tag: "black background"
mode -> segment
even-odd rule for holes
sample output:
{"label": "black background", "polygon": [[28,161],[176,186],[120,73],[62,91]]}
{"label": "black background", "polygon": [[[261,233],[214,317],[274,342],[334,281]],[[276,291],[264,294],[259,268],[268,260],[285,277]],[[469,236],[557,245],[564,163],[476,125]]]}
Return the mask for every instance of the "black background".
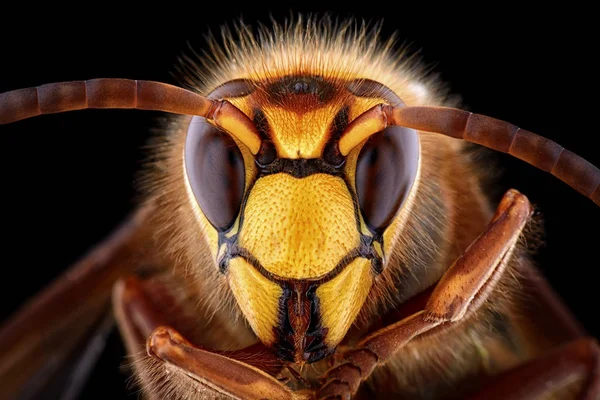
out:
{"label": "black background", "polygon": [[[292,8],[292,12],[327,11],[342,18],[353,16],[373,21],[384,20],[383,36],[397,30],[400,42],[405,42],[450,85],[452,92],[461,95],[465,109],[511,122],[559,143],[600,166],[597,115],[598,65],[595,59],[597,30],[593,27],[590,10],[546,9],[527,14],[519,9],[485,11],[455,9],[456,14],[444,14],[432,19],[432,10],[395,11],[379,6],[374,10],[364,5],[352,10],[336,8]],[[160,115],[151,112],[90,110],[40,117],[1,127],[2,146],[0,151],[3,272],[0,321],[102,238],[134,207],[136,190],[132,182],[144,156],[141,149]],[[0,92],[59,81],[109,77],[156,80],[175,84],[172,74],[178,56],[187,50],[186,39],[165,39],[166,25],[137,26],[119,39],[88,39],[86,34],[53,37],[49,31],[28,42],[4,35]],[[524,192],[543,214],[546,230],[545,244],[537,258],[542,271],[591,334],[599,338],[597,282],[600,208],[555,178],[506,155],[498,154],[494,160],[501,167],[496,196],[512,187]],[[212,5],[210,12],[195,10],[170,22],[186,27],[182,31],[196,49],[204,45],[203,34],[242,16],[247,23],[268,22],[271,13],[277,20],[290,15],[290,10],[241,10],[225,5]],[[126,393],[124,376],[118,370],[123,353],[116,335],[112,335],[109,351],[103,358],[83,398],[110,393]],[[112,27],[109,19],[102,26],[103,30]]]}

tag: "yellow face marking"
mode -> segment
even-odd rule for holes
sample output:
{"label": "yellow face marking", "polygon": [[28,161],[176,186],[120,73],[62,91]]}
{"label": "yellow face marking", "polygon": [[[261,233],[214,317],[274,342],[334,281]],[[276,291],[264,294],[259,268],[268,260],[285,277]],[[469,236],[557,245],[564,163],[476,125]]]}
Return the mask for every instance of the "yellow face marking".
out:
{"label": "yellow face marking", "polygon": [[374,241],[373,244],[373,246],[378,256],[382,259],[384,258],[384,255],[382,247],[380,243],[376,241]]}
{"label": "yellow face marking", "polygon": [[257,180],[250,193],[245,209],[245,213],[239,237],[239,244],[253,255],[267,271],[281,278],[308,279],[320,277],[334,269],[338,262],[360,243],[360,236],[357,229],[352,198],[345,183],[341,178],[324,174],[315,174],[301,179],[295,178],[287,174],[280,173],[263,177]]}
{"label": "yellow face marking", "polygon": [[245,114],[251,117],[258,110],[263,113],[268,122],[269,130],[268,134],[275,146],[279,157],[292,159],[320,157],[326,144],[331,137],[332,129],[335,129],[334,122],[336,115],[343,109],[347,109],[348,120],[352,121],[368,109],[383,101],[377,98],[358,98],[350,94],[344,87],[344,82],[339,82],[337,88],[338,92],[330,101],[323,103],[311,103],[299,96],[296,101],[292,101],[294,95],[290,96],[288,107],[286,107],[259,91],[244,97],[228,99],[231,103]]}
{"label": "yellow face marking", "polygon": [[278,323],[278,313],[279,299],[282,294],[282,290],[279,285],[267,279],[251,265],[241,258],[234,258],[229,262],[228,277],[230,287],[244,315],[247,319],[253,330],[263,343],[268,344],[272,344],[275,340],[273,329]]}
{"label": "yellow face marking", "polygon": [[216,110],[214,117],[214,122],[219,126],[245,145],[250,150],[253,155],[256,155],[260,149],[261,141],[260,137],[255,127],[245,114],[230,103],[228,102],[222,102]]}
{"label": "yellow face marking", "polygon": [[372,135],[384,129],[386,125],[384,120],[371,116],[371,112],[367,112],[356,119],[348,128],[339,141],[339,149],[342,155],[347,156],[352,150],[355,147],[362,142],[366,140]]}
{"label": "yellow face marking", "polygon": [[230,238],[237,234],[239,229],[239,215],[235,220],[233,225],[228,232],[224,233],[226,238]]}
{"label": "yellow face marking", "polygon": [[262,109],[271,126],[272,131],[275,132],[272,139],[277,149],[279,157],[284,158],[296,159],[301,158],[315,158],[320,156],[325,145],[329,137],[329,132],[333,118],[339,110],[337,105],[324,107],[301,113],[292,112],[279,108],[266,106]]}
{"label": "yellow face marking", "polygon": [[372,282],[371,269],[371,262],[363,258],[357,258],[343,270],[340,274],[330,281],[321,285],[316,291],[320,306],[323,326],[329,330],[325,338],[325,342],[328,346],[333,347],[340,343],[357,316],[370,290]]}
{"label": "yellow face marking", "polygon": [[217,255],[217,259],[221,259],[224,256],[227,249],[227,246],[224,242],[223,244],[221,244],[218,250]]}

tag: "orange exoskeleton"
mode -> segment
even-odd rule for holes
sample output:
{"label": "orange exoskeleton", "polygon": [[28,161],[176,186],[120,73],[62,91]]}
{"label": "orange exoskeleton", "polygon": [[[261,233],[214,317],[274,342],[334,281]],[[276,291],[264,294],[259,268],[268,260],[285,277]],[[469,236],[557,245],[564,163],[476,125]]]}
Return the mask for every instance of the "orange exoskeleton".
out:
{"label": "orange exoskeleton", "polygon": [[[0,342],[7,351],[0,359],[0,376],[11,399],[37,378],[39,394],[59,368],[44,351],[54,338],[70,334],[72,340],[57,347],[62,361],[70,358],[104,315],[109,299],[140,387],[147,398],[405,398],[410,399],[489,398],[527,399],[537,396],[596,399],[600,394],[600,351],[537,274],[520,242],[533,211],[525,195],[510,189],[496,206],[485,195],[476,162],[464,152],[467,141],[508,153],[553,174],[600,206],[600,170],[552,141],[504,122],[457,109],[438,83],[393,51],[392,42],[380,43],[376,32],[350,22],[336,25],[301,20],[255,33],[245,26],[211,47],[211,55],[184,69],[194,72],[183,79],[190,90],[150,81],[98,79],[47,85],[0,94],[0,122],[7,123],[42,114],[88,108],[132,108],[174,112],[155,145],[146,176],[146,198],[136,215],[0,331]],[[45,332],[46,338],[33,338],[24,332]],[[40,381],[38,370],[52,371]],[[65,302],[79,304],[65,312]]]}

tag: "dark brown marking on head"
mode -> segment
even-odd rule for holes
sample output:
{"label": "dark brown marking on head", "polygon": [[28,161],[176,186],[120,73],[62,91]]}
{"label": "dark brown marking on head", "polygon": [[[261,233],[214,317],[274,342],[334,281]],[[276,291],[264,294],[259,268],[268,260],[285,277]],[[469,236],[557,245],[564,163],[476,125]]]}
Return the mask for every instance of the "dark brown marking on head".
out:
{"label": "dark brown marking on head", "polygon": [[215,100],[219,100],[229,98],[243,97],[252,93],[253,93],[256,88],[255,84],[252,80],[248,79],[235,79],[224,83],[215,88],[208,96],[209,99]]}
{"label": "dark brown marking on head", "polygon": [[279,315],[280,321],[275,330],[277,341],[274,346],[279,357],[284,360],[294,362],[305,362],[310,363],[315,362],[331,354],[335,350],[329,348],[323,341],[329,329],[323,327],[320,315],[320,307],[319,300],[315,293],[318,285],[312,282],[282,282],[283,293],[279,303]]}
{"label": "dark brown marking on head", "polygon": [[404,103],[396,93],[386,86],[376,81],[368,79],[357,79],[349,82],[346,86],[349,91],[354,95],[359,97],[376,98],[380,98],[384,100],[389,104],[393,106],[404,106]]}
{"label": "dark brown marking on head", "polygon": [[275,160],[268,165],[258,165],[259,169],[258,178],[279,173],[285,173],[297,178],[305,178],[314,174],[326,174],[334,176],[343,177],[345,176],[345,171],[338,166],[332,165],[321,158],[301,159],[276,158]]}
{"label": "dark brown marking on head", "polygon": [[255,158],[257,165],[262,169],[274,162],[277,157],[277,152],[274,144],[271,139],[271,129],[264,113],[261,109],[255,107],[253,115],[253,122],[257,129],[261,138],[261,146]]}
{"label": "dark brown marking on head", "polygon": [[270,138],[270,126],[268,121],[263,111],[259,108],[255,108],[253,111],[253,122],[262,140],[266,140]]}
{"label": "dark brown marking on head", "polygon": [[270,83],[266,85],[265,92],[272,98],[279,103],[285,104],[296,96],[303,96],[315,103],[324,104],[333,99],[337,90],[333,82],[326,80],[320,76],[291,75],[283,77],[276,81]]}

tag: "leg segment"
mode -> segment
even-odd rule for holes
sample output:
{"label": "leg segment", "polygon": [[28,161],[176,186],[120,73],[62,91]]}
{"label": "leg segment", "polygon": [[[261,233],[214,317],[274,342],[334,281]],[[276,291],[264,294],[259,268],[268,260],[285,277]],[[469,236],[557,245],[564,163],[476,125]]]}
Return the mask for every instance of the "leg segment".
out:
{"label": "leg segment", "polygon": [[251,400],[269,399],[280,400],[295,398],[293,393],[285,386],[277,380],[263,371],[248,364],[192,345],[174,330],[167,327],[158,327],[151,335],[147,343],[148,354],[182,370],[191,379],[211,388],[216,392],[235,398],[241,398]]}
{"label": "leg segment", "polygon": [[417,336],[437,328],[441,329],[468,316],[479,308],[489,296],[504,271],[523,228],[531,213],[530,205],[526,197],[513,189],[505,194],[492,220],[486,229],[452,265],[438,283],[424,309],[396,323],[375,332],[364,339],[359,343],[356,350],[351,350],[343,356],[346,362],[327,372],[324,378],[325,385],[317,392],[317,398],[325,398],[339,396],[349,400],[356,392],[361,382],[370,376],[375,367],[389,359],[404,345]]}
{"label": "leg segment", "polygon": [[[71,371],[81,377],[82,369],[74,359],[78,357],[85,357],[85,344],[90,340],[99,340],[113,325],[112,318],[101,324],[109,312],[111,287],[119,277],[143,266],[148,259],[157,259],[152,249],[150,219],[154,205],[148,204],[139,209],[116,229],[110,235],[31,300],[20,310],[0,327],[0,385],[3,398],[19,398],[42,393],[52,397],[47,388]],[[90,369],[94,360],[88,357],[85,361]]]}
{"label": "leg segment", "polygon": [[295,394],[273,376],[282,369],[282,365],[270,351],[260,344],[236,351],[219,352],[192,345],[175,330],[165,325],[166,319],[156,310],[145,296],[142,283],[133,277],[116,284],[114,292],[115,314],[130,354],[138,356],[145,343],[149,359],[144,360],[157,366],[152,372],[142,367],[139,358],[136,365],[139,380],[150,396],[154,393],[158,396],[166,391],[177,395],[178,391],[187,397],[192,390],[197,393],[199,399],[204,393],[212,397],[255,399],[301,399],[306,397],[300,394]]}
{"label": "leg segment", "polygon": [[519,366],[496,377],[482,390],[467,400],[498,400],[502,399],[521,400],[544,398],[557,393],[575,382],[581,382],[581,387],[575,397],[580,400],[597,400],[600,396],[600,348],[594,339],[584,338],[572,342],[550,353]]}

